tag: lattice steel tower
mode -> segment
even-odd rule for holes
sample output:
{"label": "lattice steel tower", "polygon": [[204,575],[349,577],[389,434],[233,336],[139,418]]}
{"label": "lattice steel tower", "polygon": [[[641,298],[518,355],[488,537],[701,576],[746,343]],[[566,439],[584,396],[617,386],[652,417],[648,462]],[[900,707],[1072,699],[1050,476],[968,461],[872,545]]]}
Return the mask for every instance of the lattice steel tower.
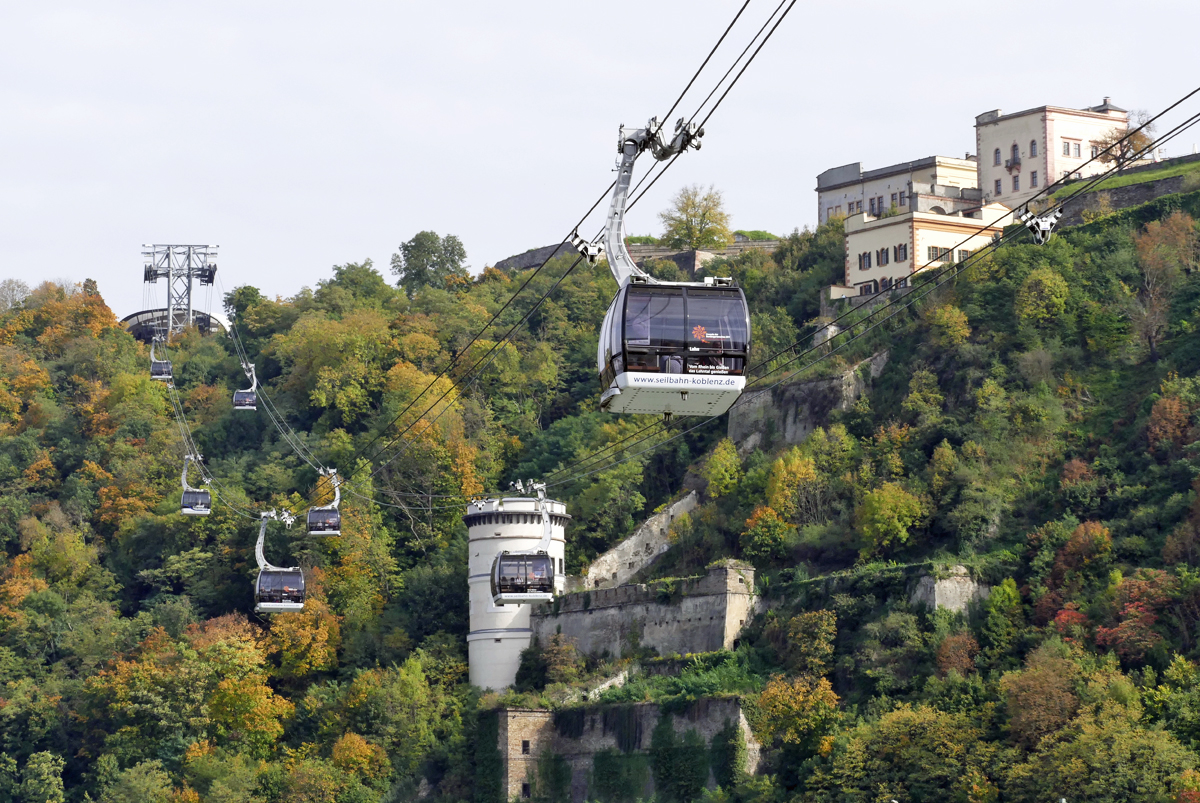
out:
{"label": "lattice steel tower", "polygon": [[144,267],[144,283],[156,283],[159,278],[166,278],[168,282],[168,296],[166,306],[166,319],[169,323],[167,335],[180,333],[193,322],[192,289],[193,279],[198,280],[201,285],[213,285],[217,266],[215,262],[218,245],[143,245],[143,255],[146,259]]}

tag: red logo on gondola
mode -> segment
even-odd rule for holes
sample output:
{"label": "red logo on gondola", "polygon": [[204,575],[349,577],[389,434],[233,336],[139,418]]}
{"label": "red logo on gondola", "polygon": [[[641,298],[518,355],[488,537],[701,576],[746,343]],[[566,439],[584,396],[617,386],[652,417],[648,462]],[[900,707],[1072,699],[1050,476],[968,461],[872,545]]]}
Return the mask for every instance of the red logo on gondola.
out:
{"label": "red logo on gondola", "polygon": [[705,343],[709,342],[706,329],[703,325],[696,325],[692,331],[693,339]]}

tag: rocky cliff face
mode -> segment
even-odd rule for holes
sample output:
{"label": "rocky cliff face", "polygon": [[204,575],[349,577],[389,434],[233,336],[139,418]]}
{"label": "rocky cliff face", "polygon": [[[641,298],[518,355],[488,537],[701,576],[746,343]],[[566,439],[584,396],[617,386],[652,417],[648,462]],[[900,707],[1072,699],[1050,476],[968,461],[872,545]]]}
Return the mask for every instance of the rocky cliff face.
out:
{"label": "rocky cliff face", "polygon": [[849,409],[859,397],[867,391],[870,381],[878,377],[887,363],[889,352],[883,351],[849,369],[841,375],[830,378],[784,384],[763,391],[747,391],[729,415],[728,436],[737,446],[740,453],[802,443],[817,427],[826,426],[833,411]]}

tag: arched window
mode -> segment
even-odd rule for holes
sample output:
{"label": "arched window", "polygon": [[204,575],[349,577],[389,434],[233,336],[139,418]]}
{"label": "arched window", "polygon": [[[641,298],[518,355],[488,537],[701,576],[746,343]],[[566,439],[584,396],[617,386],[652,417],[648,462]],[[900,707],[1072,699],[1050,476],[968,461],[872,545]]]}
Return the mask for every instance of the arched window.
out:
{"label": "arched window", "polygon": [[1031,140],[1029,149],[1029,153],[1031,157],[1037,157],[1037,144],[1036,140]]}
{"label": "arched window", "polygon": [[1012,161],[1015,163],[1020,162],[1019,147],[1015,142],[1012,146]]}
{"label": "arched window", "polygon": [[1001,150],[997,147],[994,152],[994,165],[1001,165]]}

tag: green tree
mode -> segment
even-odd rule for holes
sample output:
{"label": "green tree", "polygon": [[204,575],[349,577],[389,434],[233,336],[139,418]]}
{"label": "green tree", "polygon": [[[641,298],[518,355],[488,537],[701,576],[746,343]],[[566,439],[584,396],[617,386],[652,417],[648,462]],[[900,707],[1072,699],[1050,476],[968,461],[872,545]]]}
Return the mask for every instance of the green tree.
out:
{"label": "green tree", "polygon": [[681,189],[672,200],[670,207],[658,215],[665,229],[661,239],[668,247],[683,249],[716,250],[727,247],[734,239],[729,227],[729,216],[723,207],[722,194],[710,185],[707,191],[699,185],[691,185]]}
{"label": "green tree", "polygon": [[720,441],[704,465],[701,474],[707,482],[707,495],[714,499],[733,493],[742,477],[742,466],[736,447],[728,437]]}
{"label": "green tree", "polygon": [[160,761],[153,760],[142,762],[117,774],[112,784],[105,789],[100,798],[100,803],[170,803],[172,795],[171,779]]}
{"label": "green tree", "polygon": [[923,506],[920,499],[907,491],[899,483],[887,482],[880,487],[865,494],[855,514],[856,526],[864,543],[861,552],[864,557],[879,554],[893,547],[907,543],[910,534],[909,529],[920,521],[923,515]]}
{"label": "green tree", "polygon": [[760,505],[746,522],[746,528],[740,538],[742,554],[749,559],[759,562],[767,562],[781,559],[785,557],[796,530],[795,526],[784,521],[772,507]]}
{"label": "green tree", "polygon": [[464,264],[467,256],[463,244],[455,235],[448,234],[441,238],[433,231],[421,231],[410,240],[401,244],[399,252],[391,257],[391,271],[398,276],[398,285],[412,296],[425,287],[444,289],[468,279],[469,274]]}
{"label": "green tree", "polygon": [[1065,312],[1070,289],[1063,277],[1051,268],[1044,267],[1033,270],[1024,280],[1017,292],[1015,304],[1017,317],[1020,322],[1030,324],[1038,328],[1048,328],[1060,320]]}
{"label": "green tree", "polygon": [[65,798],[62,774],[65,764],[63,757],[47,752],[39,752],[31,755],[22,771],[20,789],[22,803],[64,803]]}

